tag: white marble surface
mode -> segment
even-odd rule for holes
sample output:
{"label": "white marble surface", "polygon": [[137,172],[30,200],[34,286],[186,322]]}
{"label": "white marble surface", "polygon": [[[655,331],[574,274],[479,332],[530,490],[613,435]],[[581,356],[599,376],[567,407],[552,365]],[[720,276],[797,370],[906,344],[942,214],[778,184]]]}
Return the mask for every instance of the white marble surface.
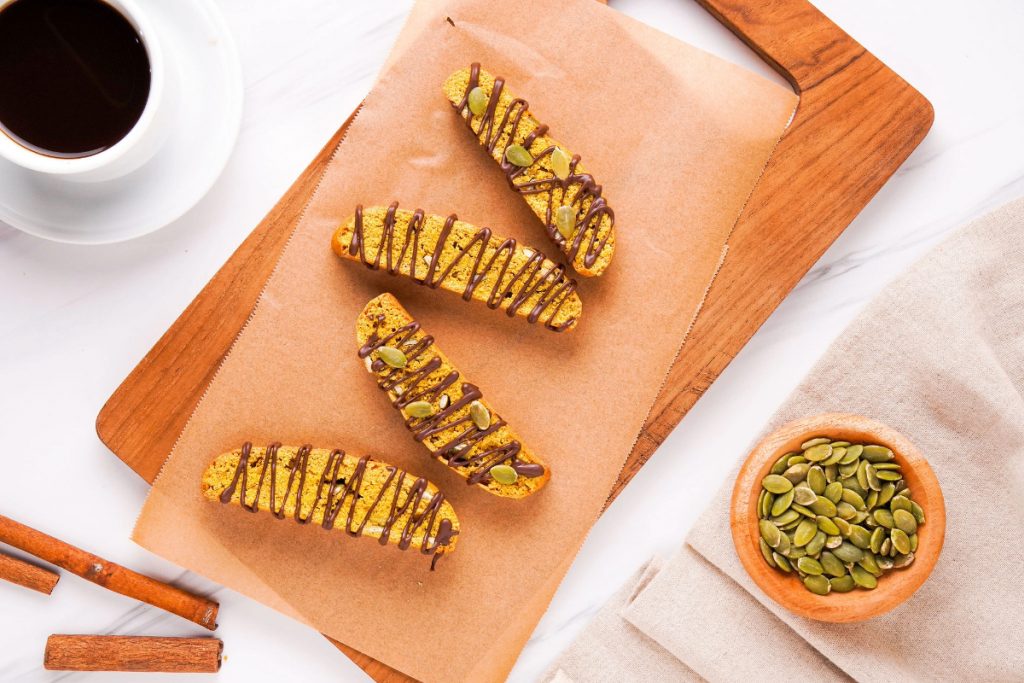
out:
{"label": "white marble surface", "polygon": [[[147,487],[96,440],[93,423],[103,401],[281,194],[370,87],[410,3],[220,0],[240,48],[246,79],[246,109],[240,141],[226,172],[210,194],[178,223],[139,241],[106,247],[70,247],[43,242],[0,225],[0,407],[5,444],[0,455],[0,511],[135,568],[216,595],[223,605],[220,631],[228,658],[218,678],[223,681],[363,680],[367,677],[312,631],[147,553],[127,540]],[[752,340],[596,526],[513,672],[513,681],[534,680],[613,591],[651,554],[671,552],[782,399],[871,296],[956,226],[1024,192],[1024,4],[1006,0],[971,5],[959,3],[818,0],[825,12],[920,90],[935,104],[936,123],[925,141]],[[44,673],[41,664],[46,635],[57,632],[197,635],[201,629],[66,575],[50,599],[6,584],[0,585],[0,681],[128,680],[132,675]],[[695,4],[673,0],[623,0],[612,4],[698,45],[766,74],[767,68]]]}

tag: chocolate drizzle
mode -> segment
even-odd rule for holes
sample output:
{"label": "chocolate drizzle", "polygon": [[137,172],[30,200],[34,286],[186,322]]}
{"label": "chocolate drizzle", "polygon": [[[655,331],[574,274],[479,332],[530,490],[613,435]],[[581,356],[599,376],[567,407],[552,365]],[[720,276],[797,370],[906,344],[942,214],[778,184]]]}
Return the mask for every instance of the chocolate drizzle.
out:
{"label": "chocolate drizzle", "polygon": [[[246,442],[242,448],[232,480],[219,497],[220,503],[229,504],[238,489],[240,507],[251,512],[259,511],[259,497],[265,486],[269,486],[269,511],[278,519],[284,519],[287,502],[294,502],[293,520],[300,524],[310,523],[315,509],[323,500],[323,519],[321,525],[326,530],[334,529],[339,517],[344,512],[344,531],[355,538],[363,534],[375,511],[387,509],[387,516],[381,527],[379,544],[387,544],[395,524],[408,512],[408,518],[401,529],[398,547],[402,550],[409,549],[416,531],[422,529],[424,533],[420,548],[422,554],[434,554],[431,570],[457,533],[448,519],[437,519],[445,496],[439,490],[425,501],[428,485],[425,479],[417,478],[406,486],[408,473],[393,466],[387,466],[388,475],[379,492],[359,520],[355,502],[362,498],[364,479],[370,457],[365,456],[359,459],[353,471],[347,478],[341,475],[346,453],[339,449],[332,450],[322,475],[316,483],[316,492],[308,509],[304,512],[302,496],[309,473],[311,445],[303,445],[290,462],[282,463],[279,455],[280,443],[273,443],[267,446],[264,454],[251,461],[252,443]],[[283,495],[277,496],[277,474],[280,466],[289,470]],[[248,501],[250,469],[260,468],[258,481],[252,492],[252,500]]]}
{"label": "chocolate drizzle", "polygon": [[[462,267],[470,269],[461,298],[470,302],[475,291],[485,284],[485,275],[496,270],[495,280],[486,294],[486,306],[495,310],[507,302],[506,313],[511,317],[535,295],[537,300],[525,318],[532,324],[544,316],[546,329],[562,331],[573,326],[578,318],[572,317],[559,324],[554,322],[565,302],[576,289],[576,281],[565,277],[565,266],[555,264],[545,267],[545,256],[534,250],[523,265],[509,275],[516,249],[516,241],[510,238],[492,245],[492,234],[489,228],[480,228],[465,244],[453,242],[456,254],[444,267],[440,267],[445,247],[452,238],[452,231],[458,216],[454,214],[447,217],[433,250],[421,250],[420,237],[426,214],[418,208],[414,211],[402,236],[396,235],[398,202],[389,206],[383,222],[381,238],[375,253],[368,255],[365,235],[363,206],[356,206],[353,230],[348,250],[370,269],[379,270],[383,266],[389,274],[396,275],[408,257],[411,280],[434,289],[440,287],[451,274]],[[429,257],[429,265],[420,266],[423,256]],[[485,258],[489,246],[495,249],[489,258]],[[425,272],[421,277],[416,271],[425,267]],[[395,251],[396,239],[400,240],[396,257]]]}
{"label": "chocolate drizzle", "polygon": [[[583,264],[588,268],[593,266],[608,243],[614,224],[614,214],[602,195],[602,188],[591,175],[577,170],[581,157],[575,154],[571,157],[569,174],[564,180],[547,171],[543,173],[546,177],[531,179],[527,172],[553,153],[556,147],[551,145],[538,152],[532,148],[534,142],[548,132],[548,126],[539,123],[533,131],[523,136],[519,130],[530,104],[522,98],[513,98],[499,121],[495,114],[506,81],[501,77],[495,78],[486,109],[474,127],[474,117],[468,106],[470,91],[479,86],[480,63],[472,63],[464,96],[455,107],[485,148],[493,155],[501,140],[506,141],[500,151],[500,164],[511,187],[523,195],[547,195],[547,205],[543,219],[549,236],[570,260],[575,260],[583,248]],[[568,204],[576,209],[576,223],[570,238],[563,237],[556,227],[556,211],[574,187],[576,191]],[[505,151],[511,144],[520,144],[531,152],[534,160],[530,167],[520,167],[512,164],[506,159]],[[609,227],[604,237],[600,237],[601,222],[605,216],[608,220]]]}
{"label": "chocolate drizzle", "polygon": [[[467,411],[460,417],[456,414],[483,396],[479,388],[469,382],[460,382],[461,397],[450,401],[448,406],[425,418],[408,417],[406,423],[416,440],[422,442],[432,436],[445,435],[441,445],[434,452],[434,456],[445,461],[449,467],[468,470],[467,484],[485,484],[491,483],[490,469],[499,464],[509,464],[521,477],[534,478],[546,474],[542,465],[520,461],[521,443],[515,441],[495,447],[481,446],[481,442],[507,424],[495,416],[487,428],[482,430],[475,425]],[[382,337],[378,333],[386,316],[379,314],[374,318],[374,330],[359,351],[360,358],[368,358],[373,351],[385,345],[401,349],[408,360],[405,368],[391,368],[378,358],[369,367],[378,377],[378,387],[398,395],[391,403],[400,410],[414,401],[427,401],[439,406],[440,397],[460,380],[457,370],[431,381],[430,376],[442,367],[439,356],[427,354],[435,339],[430,335],[414,338],[421,326],[414,321]]]}

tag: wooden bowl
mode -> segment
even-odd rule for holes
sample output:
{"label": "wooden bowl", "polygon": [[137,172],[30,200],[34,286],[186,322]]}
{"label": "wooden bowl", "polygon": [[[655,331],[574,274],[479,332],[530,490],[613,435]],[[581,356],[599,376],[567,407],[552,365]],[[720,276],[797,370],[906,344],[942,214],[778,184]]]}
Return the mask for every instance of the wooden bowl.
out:
{"label": "wooden bowl", "polygon": [[[788,423],[767,436],[756,446],[742,466],[734,486],[731,504],[731,527],[734,543],[741,562],[752,579],[770,598],[797,615],[817,620],[837,623],[863,621],[887,612],[909,598],[925,581],[935,566],[943,545],[946,519],[943,496],[934,473],[918,449],[899,432],[881,423],[853,414],[831,413],[804,418]],[[918,529],[919,544],[914,561],[909,567],[887,571],[874,590],[855,589],[847,593],[831,593],[822,597],[808,591],[795,574],[786,574],[769,566],[760,553],[757,506],[762,480],[779,457],[790,451],[799,451],[801,443],[818,436],[858,443],[877,443],[891,449],[916,502],[924,509],[926,522]]]}

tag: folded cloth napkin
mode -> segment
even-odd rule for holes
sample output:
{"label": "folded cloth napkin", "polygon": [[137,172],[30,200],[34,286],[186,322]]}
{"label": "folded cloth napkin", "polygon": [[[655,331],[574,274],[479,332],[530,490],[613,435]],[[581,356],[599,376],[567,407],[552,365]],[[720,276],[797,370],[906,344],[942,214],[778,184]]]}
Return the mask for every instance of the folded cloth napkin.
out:
{"label": "folded cloth napkin", "polygon": [[696,524],[683,548],[661,568],[650,564],[606,606],[543,679],[560,683],[645,680],[753,680],[771,674],[772,680],[947,681],[1024,681],[1024,387],[1024,200],[1018,200],[958,231],[882,292],[843,334],[775,416],[769,428],[805,415],[836,411],[859,413],[892,425],[916,444],[932,465],[944,492],[948,520],[944,549],[930,578],[909,600],[887,614],[862,623],[829,624],[796,617],[775,604],[748,578],[736,555],[728,528],[732,476]]}

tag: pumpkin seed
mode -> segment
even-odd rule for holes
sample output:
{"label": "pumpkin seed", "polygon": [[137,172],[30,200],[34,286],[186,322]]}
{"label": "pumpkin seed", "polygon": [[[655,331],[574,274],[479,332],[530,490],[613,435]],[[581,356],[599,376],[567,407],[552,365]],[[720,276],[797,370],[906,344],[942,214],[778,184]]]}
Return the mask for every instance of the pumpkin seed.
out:
{"label": "pumpkin seed", "polygon": [[884,470],[889,470],[900,471],[902,466],[895,462],[880,462],[878,463],[873,463],[874,468],[879,471]]}
{"label": "pumpkin seed", "polygon": [[823,549],[828,536],[823,531],[818,531],[812,539],[805,547],[805,549],[808,555],[815,556],[819,554]]}
{"label": "pumpkin seed", "polygon": [[571,239],[576,225],[576,220],[577,212],[573,207],[566,205],[558,207],[556,219],[556,227],[560,235],[566,240]]}
{"label": "pumpkin seed", "polygon": [[505,157],[508,162],[519,167],[528,167],[534,163],[534,159],[532,155],[523,145],[514,144],[507,147],[505,151]]}
{"label": "pumpkin seed", "polygon": [[886,483],[879,492],[876,502],[876,506],[883,506],[889,503],[896,492],[895,486],[891,483]]}
{"label": "pumpkin seed", "polygon": [[820,560],[824,573],[837,577],[843,576],[846,572],[846,567],[834,554],[826,550],[822,552]]}
{"label": "pumpkin seed", "polygon": [[557,146],[552,152],[550,157],[551,167],[554,174],[559,179],[564,180],[570,176],[570,164],[571,160],[568,154]]}
{"label": "pumpkin seed", "polygon": [[780,537],[779,545],[776,549],[778,553],[785,555],[789,555],[792,549],[790,537],[783,532]]}
{"label": "pumpkin seed", "polygon": [[837,481],[827,484],[824,494],[825,497],[835,504],[840,503],[843,487],[841,483]]}
{"label": "pumpkin seed", "polygon": [[856,477],[856,471],[849,477],[841,479],[841,482],[846,489],[856,492],[859,495],[865,500],[869,492],[860,486]]}
{"label": "pumpkin seed", "polygon": [[781,457],[772,467],[769,474],[782,474],[786,470],[788,466],[787,459],[789,456],[788,454]]}
{"label": "pumpkin seed", "polygon": [[869,548],[871,539],[872,533],[867,531],[864,527],[857,525],[852,525],[848,537],[850,542],[857,547],[863,550]]}
{"label": "pumpkin seed", "polygon": [[485,112],[489,102],[489,98],[480,86],[474,88],[469,92],[468,101],[469,108],[473,115],[480,116]]}
{"label": "pumpkin seed", "polygon": [[816,517],[816,513],[804,506],[795,502],[791,505],[791,509],[796,511],[801,515],[813,518]]}
{"label": "pumpkin seed", "polygon": [[875,469],[875,472],[878,479],[884,481],[894,482],[902,478],[902,474],[900,472],[891,470],[883,470]]}
{"label": "pumpkin seed", "polygon": [[828,517],[834,517],[837,513],[836,505],[829,499],[824,497],[818,497],[815,502],[809,505],[808,507],[819,515],[824,515]]}
{"label": "pumpkin seed", "polygon": [[777,567],[787,573],[790,573],[792,570],[791,566],[787,558],[777,552],[773,552],[773,558],[776,563]]}
{"label": "pumpkin seed", "polygon": [[818,595],[826,595],[832,590],[832,586],[830,582],[826,577],[819,575],[810,575],[804,578],[803,582],[807,590]]}
{"label": "pumpkin seed", "polygon": [[812,504],[817,500],[817,496],[809,487],[803,486],[798,486],[793,489],[794,493],[794,501],[798,504],[806,506]]}
{"label": "pumpkin seed", "polygon": [[819,445],[826,444],[830,443],[830,439],[823,437],[816,437],[818,438],[813,438],[801,444],[800,448],[804,451],[808,449]]}
{"label": "pumpkin seed", "polygon": [[832,519],[833,524],[839,529],[839,534],[844,538],[848,537],[852,525],[847,521],[837,517],[837,518]]}
{"label": "pumpkin seed", "polygon": [[841,518],[848,521],[857,515],[857,510],[852,505],[844,501],[837,504],[837,515]]}
{"label": "pumpkin seed", "polygon": [[833,465],[838,463],[846,454],[846,447],[838,447],[834,444],[832,444],[832,454],[822,463],[825,465]]}
{"label": "pumpkin seed", "polygon": [[856,585],[852,577],[848,575],[837,577],[829,580],[832,592],[844,593],[852,591]]}
{"label": "pumpkin seed", "polygon": [[863,446],[859,444],[847,446],[844,456],[839,463],[843,465],[848,465],[859,459],[863,451]]}
{"label": "pumpkin seed", "polygon": [[490,411],[480,401],[476,400],[470,404],[470,416],[473,423],[479,430],[483,431],[489,428],[491,421]]}
{"label": "pumpkin seed", "polygon": [[390,346],[382,346],[377,349],[378,357],[386,364],[392,368],[399,369],[406,367],[408,361],[406,355],[398,349]]}
{"label": "pumpkin seed", "polygon": [[414,401],[405,406],[405,412],[411,416],[417,418],[424,418],[432,416],[434,413],[434,409],[430,402],[424,401]]}
{"label": "pumpkin seed", "polygon": [[781,473],[783,477],[790,481],[794,485],[798,484],[806,478],[810,465],[806,463],[800,463],[790,466]]}
{"label": "pumpkin seed", "polygon": [[807,463],[806,459],[800,454],[790,454],[787,461],[788,465],[791,466],[798,464]]}
{"label": "pumpkin seed", "polygon": [[892,529],[894,526],[893,514],[884,508],[877,508],[872,514],[875,521],[880,525],[888,529]]}
{"label": "pumpkin seed", "polygon": [[794,498],[794,491],[792,488],[791,490],[776,497],[775,498],[770,509],[772,517],[780,515],[788,509],[792,503]]}
{"label": "pumpkin seed", "polygon": [[789,509],[781,515],[772,518],[771,521],[781,527],[796,522],[800,519],[801,515],[797,512],[795,510]]}
{"label": "pumpkin seed", "polygon": [[873,589],[878,586],[876,577],[859,565],[854,565],[850,570],[850,574],[854,582],[859,586],[866,589]]}
{"label": "pumpkin seed", "polygon": [[871,491],[867,496],[865,500],[866,504],[866,507],[870,510],[874,509],[878,504],[879,497],[880,495],[878,491]]}
{"label": "pumpkin seed", "polygon": [[901,529],[892,529],[890,536],[893,545],[900,554],[907,554],[911,552],[910,541],[909,536]]}
{"label": "pumpkin seed", "polygon": [[832,455],[832,446],[827,443],[819,443],[804,450],[804,456],[808,461],[815,462],[824,461]]}
{"label": "pumpkin seed", "polygon": [[825,489],[827,484],[824,472],[821,467],[816,465],[809,468],[807,475],[807,485],[817,495],[823,495]]}
{"label": "pumpkin seed", "polygon": [[[880,555],[890,555],[892,552],[892,546],[891,541],[887,535],[881,546],[880,551]],[[886,530],[882,529],[883,533]],[[881,527],[878,528],[881,529]]]}
{"label": "pumpkin seed", "polygon": [[910,553],[908,554],[901,554],[896,556],[893,560],[893,564],[894,568],[900,568],[908,566],[914,561],[915,557],[915,553]]}
{"label": "pumpkin seed", "polygon": [[869,462],[883,462],[892,460],[894,456],[889,448],[879,445],[866,445],[863,449],[862,457]]}
{"label": "pumpkin seed", "polygon": [[[838,465],[838,473],[841,479],[844,480],[856,475],[856,472],[860,462],[859,459],[854,459],[851,463]],[[845,482],[843,487],[846,487]]]}
{"label": "pumpkin seed", "polygon": [[492,478],[498,483],[504,485],[509,485],[514,484],[518,477],[518,474],[513,467],[505,464],[499,464],[492,467],[489,472]]}
{"label": "pumpkin seed", "polygon": [[759,513],[759,517],[768,517],[774,501],[774,495],[762,488],[758,501],[757,506]]}
{"label": "pumpkin seed", "polygon": [[448,394],[443,394],[439,400],[439,409],[444,410],[450,406],[451,400]]}
{"label": "pumpkin seed", "polygon": [[876,561],[879,567],[883,571],[891,570],[894,566],[893,558],[885,556],[876,556]]}
{"label": "pumpkin seed", "polygon": [[814,537],[818,530],[817,524],[809,519],[805,519],[798,524],[793,539],[793,544],[798,547],[806,546]]}
{"label": "pumpkin seed", "polygon": [[882,572],[873,553],[869,552],[865,552],[863,557],[857,564],[864,569],[876,577],[882,576]]}
{"label": "pumpkin seed", "polygon": [[856,477],[860,488],[865,491],[869,490],[869,483],[867,475],[867,467],[869,466],[869,462],[865,460],[862,460],[857,470]]}
{"label": "pumpkin seed", "polygon": [[863,556],[863,551],[855,546],[848,542],[843,542],[840,546],[832,550],[833,554],[840,560],[845,563],[853,563],[859,561]]}
{"label": "pumpkin seed", "polygon": [[860,524],[864,523],[868,517],[868,513],[865,509],[864,511],[857,511],[856,515],[851,519],[851,523]]}
{"label": "pumpkin seed", "polygon": [[838,440],[836,441],[832,441],[833,448],[840,447],[847,447],[851,445],[849,441]]}
{"label": "pumpkin seed", "polygon": [[816,560],[810,557],[805,556],[798,559],[797,562],[797,568],[805,574],[812,575],[821,575],[823,571],[822,565]]}
{"label": "pumpkin seed", "polygon": [[898,509],[891,513],[895,526],[904,532],[909,536],[917,532],[917,523],[915,518],[909,511]]}
{"label": "pumpkin seed", "polygon": [[831,550],[837,547],[842,544],[843,540],[842,536],[837,535],[832,537],[831,535],[827,537],[825,547]]}
{"label": "pumpkin seed", "polygon": [[910,535],[910,548],[912,553],[917,551],[918,548],[919,538],[917,533],[915,533]]}
{"label": "pumpkin seed", "polygon": [[898,510],[903,510],[908,512],[912,512],[912,504],[909,498],[902,495],[896,495],[889,503],[890,510],[894,513]]}
{"label": "pumpkin seed", "polygon": [[841,497],[843,501],[859,510],[863,510],[866,506],[864,499],[856,492],[848,488],[844,488]]}
{"label": "pumpkin seed", "polygon": [[[762,481],[763,488],[772,493],[777,494],[782,494],[787,492],[793,488],[793,484],[787,479],[781,476],[769,474]],[[473,403],[478,405],[478,402]]]}
{"label": "pumpkin seed", "polygon": [[762,555],[769,566],[775,568],[777,565],[772,556],[772,548],[767,544],[763,538],[758,538],[759,545]]}
{"label": "pumpkin seed", "polygon": [[878,554],[881,552],[882,546],[887,537],[887,534],[884,528],[878,526],[871,534],[869,543],[869,547],[873,553]]}
{"label": "pumpkin seed", "polygon": [[869,488],[875,491],[880,491],[882,488],[882,482],[873,466],[867,464],[865,471]]}
{"label": "pumpkin seed", "polygon": [[915,501],[911,501],[911,511],[917,521],[918,525],[925,524],[925,514],[923,510],[919,504]]}
{"label": "pumpkin seed", "polygon": [[800,557],[805,556],[806,552],[804,548],[799,548],[792,545],[792,542],[788,536],[784,536],[785,540],[784,545],[787,541],[790,545],[783,554],[792,561],[794,561]]}
{"label": "pumpkin seed", "polygon": [[839,528],[832,519],[823,515],[819,515],[816,519],[818,529],[829,535],[837,535],[841,532]]}
{"label": "pumpkin seed", "polygon": [[827,483],[837,482],[839,478],[838,466],[834,464],[825,464],[823,468]]}

